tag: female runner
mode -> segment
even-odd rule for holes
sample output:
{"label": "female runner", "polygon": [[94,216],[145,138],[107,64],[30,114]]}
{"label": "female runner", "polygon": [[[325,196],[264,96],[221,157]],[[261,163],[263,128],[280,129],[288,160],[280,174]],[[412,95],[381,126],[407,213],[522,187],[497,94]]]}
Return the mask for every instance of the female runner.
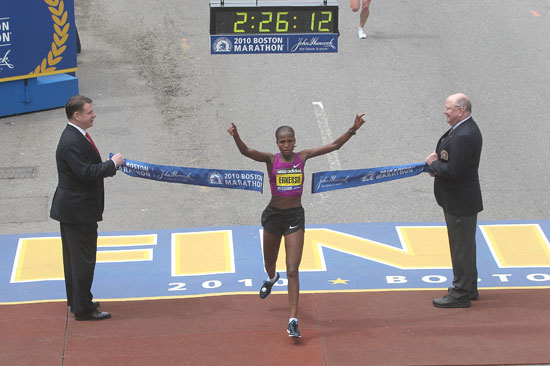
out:
{"label": "female runner", "polygon": [[370,6],[371,0],[350,0],[350,7],[353,12],[358,12],[356,11],[361,10],[360,15],[360,19],[358,31],[358,35],[361,40],[367,38],[367,34],[365,32],[364,28],[368,18],[370,14]]}
{"label": "female runner", "polygon": [[364,114],[356,115],[353,126],[342,135],[331,143],[315,148],[307,149],[294,153],[296,142],[294,131],[290,126],[281,126],[275,131],[276,143],[281,153],[274,154],[250,149],[241,139],[234,123],[228,128],[228,133],[232,136],[241,154],[256,161],[266,163],[271,189],[272,198],[261,216],[261,223],[263,227],[263,245],[264,267],[270,279],[264,281],[260,291],[260,298],[265,299],[271,292],[272,286],[281,278],[275,268],[282,236],[285,237],[286,261],[290,315],[287,331],[290,337],[301,337],[297,321],[299,293],[299,267],[302,256],[304,241],[305,221],[304,210],[301,204],[301,196],[303,191],[304,173],[304,165],[308,159],[326,154],[337,150],[347,142],[365,122],[363,118]]}

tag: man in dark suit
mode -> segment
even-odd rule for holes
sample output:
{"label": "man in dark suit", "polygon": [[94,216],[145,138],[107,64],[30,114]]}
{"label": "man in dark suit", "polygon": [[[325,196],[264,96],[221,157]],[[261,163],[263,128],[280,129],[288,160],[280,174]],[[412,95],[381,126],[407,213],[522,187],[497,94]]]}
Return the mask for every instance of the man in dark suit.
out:
{"label": "man in dark suit", "polygon": [[71,98],[64,108],[69,121],[60,138],[56,152],[56,159],[58,175],[58,184],[53,200],[50,217],[60,222],[67,303],[77,320],[100,320],[110,318],[111,313],[98,311],[99,303],[92,301],[93,297],[91,291],[96,261],[98,229],[97,221],[101,221],[104,208],[104,189],[103,178],[115,175],[117,168],[124,163],[125,159],[120,153],[115,155],[109,160],[102,162],[99,152],[86,130],[92,127],[96,116],[91,99],[78,95]]}
{"label": "man in dark suit", "polygon": [[462,308],[471,306],[471,300],[477,300],[479,296],[477,286],[478,276],[476,262],[476,245],[477,213],[483,210],[481,191],[479,182],[478,171],[482,146],[482,134],[471,116],[471,102],[465,94],[460,93],[449,96],[446,101],[444,113],[451,128],[439,140],[435,151],[425,159],[431,171],[431,175],[435,177],[434,191],[437,202],[443,209],[447,227],[454,278],[452,285],[445,296],[433,300],[434,306],[445,308]]}

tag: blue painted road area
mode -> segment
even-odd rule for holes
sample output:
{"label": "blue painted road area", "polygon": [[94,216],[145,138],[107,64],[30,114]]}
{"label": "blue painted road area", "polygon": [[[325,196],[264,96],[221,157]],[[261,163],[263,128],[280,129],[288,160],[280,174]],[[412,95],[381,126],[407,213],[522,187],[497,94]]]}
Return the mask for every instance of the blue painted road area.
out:
{"label": "blue painted road area", "polygon": [[[234,226],[134,232],[101,232],[98,241],[98,255],[93,290],[96,299],[111,300],[130,300],[211,296],[233,294],[256,294],[266,276],[263,266],[261,226]],[[302,292],[347,292],[439,289],[451,286],[452,276],[446,229],[443,223],[364,223],[317,226],[307,226],[300,276]],[[550,220],[479,222],[477,235],[479,288],[550,288]],[[0,236],[0,304],[58,301],[65,299],[60,238],[58,233],[13,235]],[[282,276],[274,288],[274,292],[285,292],[287,283],[284,262],[284,245],[282,245],[277,267]]]}

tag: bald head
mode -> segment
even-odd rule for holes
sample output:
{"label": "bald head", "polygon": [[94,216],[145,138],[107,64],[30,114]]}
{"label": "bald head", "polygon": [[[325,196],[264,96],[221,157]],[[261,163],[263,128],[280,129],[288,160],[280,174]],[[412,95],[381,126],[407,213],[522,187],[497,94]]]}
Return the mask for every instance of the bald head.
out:
{"label": "bald head", "polygon": [[464,111],[470,113],[471,115],[471,103],[468,96],[462,93],[458,93],[452,95],[448,97],[448,100],[451,100],[453,104],[457,107],[463,108]]}
{"label": "bald head", "polygon": [[467,95],[462,93],[458,93],[450,96],[446,100],[444,113],[447,117],[447,121],[450,125],[454,127],[458,123],[463,120],[467,118],[471,115],[471,103]]}

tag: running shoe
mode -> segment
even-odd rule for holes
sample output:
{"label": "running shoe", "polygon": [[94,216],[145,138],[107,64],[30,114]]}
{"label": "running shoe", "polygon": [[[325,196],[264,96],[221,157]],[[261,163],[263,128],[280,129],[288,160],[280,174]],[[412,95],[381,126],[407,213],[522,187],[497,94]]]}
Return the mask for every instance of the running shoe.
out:
{"label": "running shoe", "polygon": [[359,27],[358,29],[358,33],[359,39],[366,39],[367,37],[367,35],[362,27]]}
{"label": "running shoe", "polygon": [[301,338],[301,335],[298,326],[298,321],[296,320],[291,320],[288,325],[287,330],[289,337]]}
{"label": "running shoe", "polygon": [[266,298],[270,295],[272,287],[279,279],[280,277],[279,273],[277,271],[275,280],[276,281],[272,282],[269,280],[264,280],[264,281],[259,293],[261,299],[265,299]]}

